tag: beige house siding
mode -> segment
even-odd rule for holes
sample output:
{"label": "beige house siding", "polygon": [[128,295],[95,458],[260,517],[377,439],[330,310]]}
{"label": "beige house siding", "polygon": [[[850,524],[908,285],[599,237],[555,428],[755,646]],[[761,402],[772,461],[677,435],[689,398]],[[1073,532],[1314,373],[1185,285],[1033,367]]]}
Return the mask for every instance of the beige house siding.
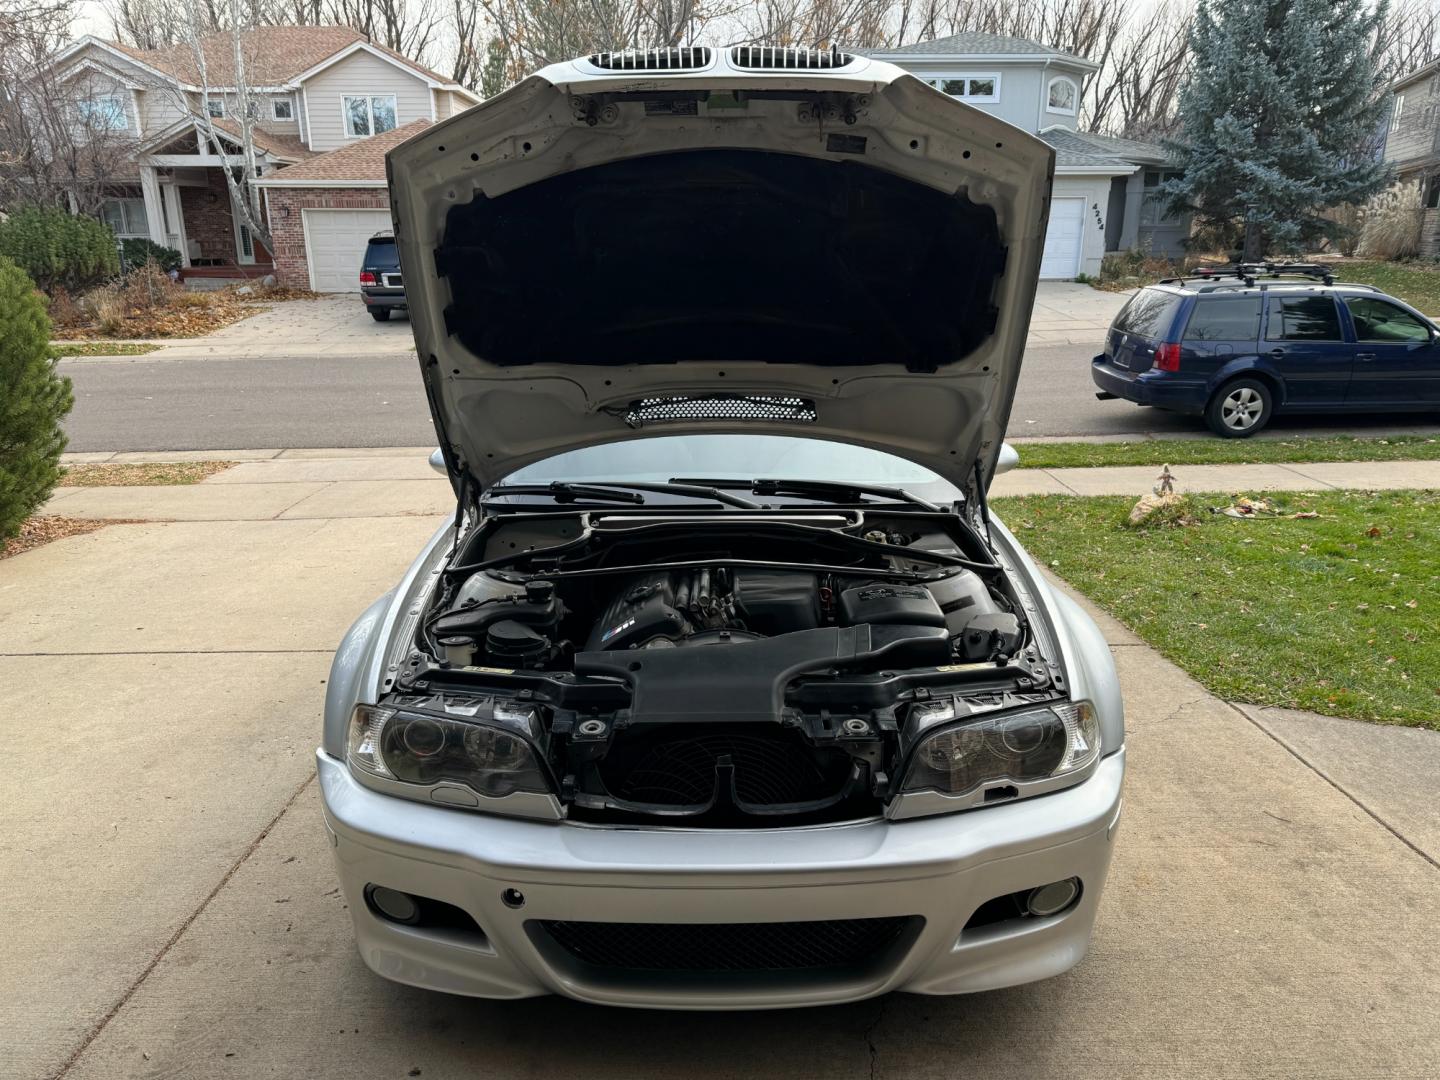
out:
{"label": "beige house siding", "polygon": [[344,95],[395,95],[398,125],[431,117],[431,90],[421,78],[360,50],[306,81],[305,85],[309,106],[309,147],[315,151],[331,150],[355,141],[345,134],[342,111]]}
{"label": "beige house siding", "polygon": [[1394,95],[1397,100],[1403,96],[1404,102],[1399,118],[1387,135],[1385,152],[1387,159],[1397,162],[1408,162],[1435,155],[1440,148],[1436,143],[1440,136],[1440,75],[1433,75],[1405,86]]}
{"label": "beige house siding", "polygon": [[452,114],[451,103],[452,96],[449,91],[432,90],[435,110],[434,114],[437,122],[446,119]]}
{"label": "beige house siding", "polygon": [[139,93],[143,125],[146,134],[154,134],[164,130],[184,118],[186,112],[181,100],[183,96],[179,91],[157,86]]}

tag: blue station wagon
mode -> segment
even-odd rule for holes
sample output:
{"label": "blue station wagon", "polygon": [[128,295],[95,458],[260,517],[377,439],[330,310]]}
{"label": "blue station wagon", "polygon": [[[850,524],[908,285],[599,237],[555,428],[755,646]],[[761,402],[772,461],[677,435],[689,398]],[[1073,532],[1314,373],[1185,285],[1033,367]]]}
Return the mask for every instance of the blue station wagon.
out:
{"label": "blue station wagon", "polygon": [[1246,438],[1264,428],[1275,413],[1416,411],[1440,408],[1440,328],[1413,308],[1367,285],[1297,281],[1252,282],[1240,280],[1187,283],[1177,279],[1140,289],[1117,315],[1108,333],[1103,354],[1092,359],[1092,377],[1102,400],[1115,398],[1202,417],[1217,435]]}

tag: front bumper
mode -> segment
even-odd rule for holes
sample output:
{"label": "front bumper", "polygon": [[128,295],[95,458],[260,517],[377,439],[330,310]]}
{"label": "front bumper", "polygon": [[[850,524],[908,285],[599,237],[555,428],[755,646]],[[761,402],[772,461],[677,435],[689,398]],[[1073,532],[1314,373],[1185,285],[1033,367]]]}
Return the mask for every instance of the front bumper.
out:
{"label": "front bumper", "polygon": [[[443,992],[508,999],[554,993],[596,1003],[641,1007],[705,1009],[775,1008],[846,1002],[892,991],[949,994],[987,990],[1055,976],[1080,962],[1088,945],[1120,815],[1124,749],[1104,759],[1089,780],[1060,792],[975,811],[899,822],[879,820],[831,827],[761,831],[614,828],[537,822],[437,807],[383,795],[356,783],[343,761],[317,753],[326,824],[363,959],[375,972],[396,981]],[[729,923],[857,919],[915,915],[917,929],[876,962],[859,968],[699,977],[600,968],[575,961],[534,929],[538,920],[646,923]],[[961,933],[972,913],[989,899],[1073,876],[1084,883],[1079,903],[1059,916],[1006,920]],[[370,883],[450,903],[472,916],[484,934],[402,926],[374,915],[364,897]],[[523,908],[510,907],[501,896],[509,889],[524,894]]]}

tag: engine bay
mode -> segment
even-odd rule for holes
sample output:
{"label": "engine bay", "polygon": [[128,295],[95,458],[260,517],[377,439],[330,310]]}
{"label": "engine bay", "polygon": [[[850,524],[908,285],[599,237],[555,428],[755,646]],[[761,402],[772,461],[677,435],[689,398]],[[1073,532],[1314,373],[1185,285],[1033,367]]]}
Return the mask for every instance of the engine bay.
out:
{"label": "engine bay", "polygon": [[1064,687],[1046,631],[1029,613],[1036,610],[983,537],[955,513],[879,508],[756,512],[635,509],[530,513],[487,517],[459,541],[417,621],[412,650],[386,688],[408,705],[451,713],[488,709],[524,712],[521,732],[551,772],[556,792],[570,819],[597,822],[665,822],[692,827],[788,825],[858,819],[880,813],[910,747],[948,701],[949,718],[1053,699]]}

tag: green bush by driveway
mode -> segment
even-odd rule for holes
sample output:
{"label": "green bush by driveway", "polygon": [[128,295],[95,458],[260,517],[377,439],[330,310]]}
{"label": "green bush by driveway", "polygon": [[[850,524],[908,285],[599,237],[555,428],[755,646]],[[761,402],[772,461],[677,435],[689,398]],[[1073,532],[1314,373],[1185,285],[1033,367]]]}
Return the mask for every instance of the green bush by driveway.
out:
{"label": "green bush by driveway", "polygon": [[67,443],[59,424],[74,403],[69,379],[58,375],[49,352],[50,325],[43,301],[28,276],[7,259],[0,257],[0,542],[16,535],[25,519],[48,498],[59,477],[59,456]]}
{"label": "green bush by driveway", "polygon": [[1134,530],[1124,525],[1133,498],[1042,497],[994,499],[996,511],[1036,559],[1106,609],[1213,692],[1235,701],[1305,709],[1342,717],[1440,729],[1440,491],[1388,491],[1265,496],[1283,513],[1314,512],[1316,518],[1267,517],[1242,520],[1208,512],[1231,503],[1226,496],[1191,496],[1197,524]]}

